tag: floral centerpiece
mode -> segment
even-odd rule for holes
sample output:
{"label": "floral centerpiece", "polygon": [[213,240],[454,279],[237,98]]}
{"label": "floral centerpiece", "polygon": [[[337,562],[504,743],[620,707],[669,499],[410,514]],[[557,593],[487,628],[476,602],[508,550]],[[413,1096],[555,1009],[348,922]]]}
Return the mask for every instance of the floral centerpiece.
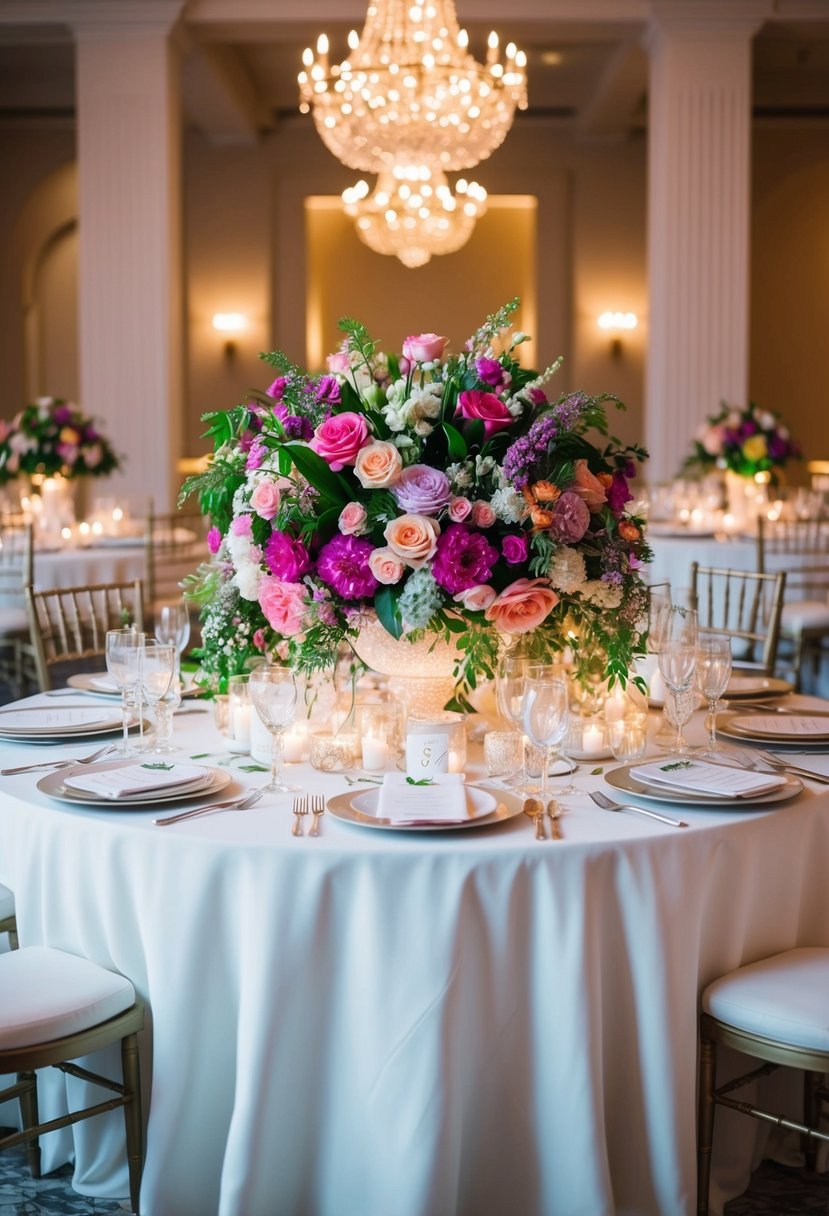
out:
{"label": "floral centerpiece", "polygon": [[746,478],[768,473],[764,480],[774,480],[777,473],[789,459],[801,457],[801,451],[777,413],[760,409],[753,403],[742,409],[723,403],[718,414],[708,418],[695,437],[693,450],[684,463],[684,468],[707,471],[716,469],[727,470]]}
{"label": "floral centerpiece", "polygon": [[459,355],[447,354],[448,339],[431,333],[408,337],[400,355],[382,354],[361,323],[345,318],[339,325],[346,338],[322,375],[308,375],[279,352],[262,356],[279,373],[265,392],[226,412],[205,415],[216,450],[206,471],[184,484],[182,498],[195,491],[213,522],[208,541],[212,556],[189,581],[188,594],[202,605],[202,672],[218,687],[257,654],[275,656],[307,674],[334,666],[343,642],[358,646],[362,631],[379,628],[390,642],[452,646],[456,692],[449,708],[469,708],[468,691],[493,674],[503,641],[522,638],[542,660],[571,647],[577,669],[600,652],[606,677],[625,682],[633,659],[643,651],[647,593],[639,571],[650,558],[641,519],[628,515],[629,481],[646,452],[609,439],[605,405],[623,406],[612,395],[552,394],[550,385],[561,360],[540,374],[520,367],[515,354],[527,335],[508,329],[516,299],[486,320]]}
{"label": "floral centerpiece", "polygon": [[119,460],[109,442],[96,426],[94,420],[83,413],[77,405],[60,398],[42,397],[25,407],[9,422],[0,419],[0,486],[23,475],[50,477],[57,475],[70,479],[86,476],[104,476],[119,468]]}

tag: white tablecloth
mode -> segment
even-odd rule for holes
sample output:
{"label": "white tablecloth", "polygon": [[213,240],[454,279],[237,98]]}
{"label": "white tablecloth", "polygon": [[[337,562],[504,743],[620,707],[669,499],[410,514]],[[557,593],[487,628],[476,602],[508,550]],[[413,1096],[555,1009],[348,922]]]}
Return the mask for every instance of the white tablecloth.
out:
{"label": "white tablecloth", "polygon": [[[128,974],[150,1007],[142,1051],[149,1122],[142,1205],[145,1216],[645,1216],[693,1214],[695,1199],[695,1078],[698,994],[707,982],[737,965],[802,943],[829,945],[829,794],[810,790],[766,813],[683,809],[692,826],[683,830],[600,810],[582,795],[569,799],[562,842],[538,844],[524,816],[494,828],[414,835],[352,827],[325,815],[320,839],[291,837],[288,796],[270,798],[247,812],[220,814],[162,829],[151,826],[152,811],[104,812],[52,803],[26,776],[4,779],[0,813],[0,879],[16,891],[21,941],[71,949]],[[75,1130],[77,1188],[91,1194],[126,1194],[120,1115]],[[756,1125],[727,1113],[719,1115],[713,1198],[745,1188],[751,1164]],[[176,730],[189,755],[220,748],[209,716],[178,718]],[[295,766],[302,785],[330,793],[344,789],[344,780]],[[68,1157],[71,1131],[50,1136],[46,1169]],[[0,764],[21,762],[42,752],[0,743]],[[60,1078],[43,1091],[44,1114],[64,1097]],[[602,784],[585,766],[577,778],[582,790]],[[262,784],[263,775],[238,773],[243,784]],[[80,744],[58,754],[84,754]]]}
{"label": "white tablecloth", "polygon": [[143,536],[135,540],[119,544],[93,545],[82,547],[67,546],[60,550],[36,550],[34,564],[34,583],[37,590],[50,590],[76,586],[90,586],[108,583],[123,583],[146,577],[146,553]]}
{"label": "white tablecloth", "polygon": [[648,530],[647,537],[654,554],[654,559],[647,569],[647,582],[654,583],[669,581],[673,589],[678,590],[690,587],[692,562],[697,561],[703,566],[744,570],[757,570],[757,547],[755,539],[736,537],[718,542],[713,536],[693,536],[686,534],[669,534],[664,531],[665,525],[656,524]]}

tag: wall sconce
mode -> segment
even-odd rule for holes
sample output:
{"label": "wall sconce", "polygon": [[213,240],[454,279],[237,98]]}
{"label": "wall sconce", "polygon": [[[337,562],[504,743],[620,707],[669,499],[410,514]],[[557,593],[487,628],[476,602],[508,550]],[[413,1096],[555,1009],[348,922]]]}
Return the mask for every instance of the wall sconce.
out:
{"label": "wall sconce", "polygon": [[[247,317],[240,313],[215,313],[212,319],[212,326],[218,332],[224,335],[237,335],[247,328]],[[236,342],[232,336],[228,336],[225,341],[223,350],[225,358],[228,363],[232,362],[237,352]]]}
{"label": "wall sconce", "polygon": [[613,358],[620,358],[623,350],[620,332],[633,330],[638,326],[638,319],[635,313],[630,312],[626,313],[607,311],[598,317],[597,322],[600,329],[613,333],[610,346],[610,353]]}

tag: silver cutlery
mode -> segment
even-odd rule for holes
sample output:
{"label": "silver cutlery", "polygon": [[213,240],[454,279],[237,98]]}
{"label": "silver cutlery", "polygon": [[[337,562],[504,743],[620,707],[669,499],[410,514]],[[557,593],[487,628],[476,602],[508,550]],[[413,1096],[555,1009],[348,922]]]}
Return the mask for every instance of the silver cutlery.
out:
{"label": "silver cutlery", "polygon": [[152,820],[155,826],[165,826],[200,816],[226,810],[247,810],[256,804],[262,796],[263,790],[257,789],[235,799],[205,805],[165,817]]}
{"label": "silver cutlery", "polygon": [[687,821],[677,819],[649,810],[629,804],[620,804],[614,802],[600,791],[591,791],[589,796],[597,806],[610,811],[630,811],[675,827],[688,827]]}
{"label": "silver cutlery", "polygon": [[291,829],[291,834],[295,836],[301,836],[304,834],[303,821],[303,816],[307,815],[308,811],[308,800],[306,795],[294,799],[292,810],[293,817],[294,817]]}
{"label": "silver cutlery", "polygon": [[522,809],[525,815],[535,822],[535,839],[539,841],[546,841],[546,835],[543,818],[544,810],[543,804],[537,798],[526,798]]}
{"label": "silver cutlery", "polygon": [[766,766],[766,772],[770,769],[775,772],[784,772],[814,781],[820,784],[829,784],[829,776],[811,770],[785,761],[762,749],[757,749],[748,756],[746,766],[755,771],[764,771],[758,768],[758,762]]}
{"label": "silver cutlery", "polygon": [[45,768],[61,768],[87,764],[94,762],[113,750],[114,744],[108,744],[85,757],[47,761],[0,770],[0,775],[7,776],[39,770]]}
{"label": "silver cutlery", "polygon": [[319,836],[320,821],[325,809],[324,797],[321,795],[313,795],[311,799],[311,805],[310,809],[313,817],[309,827],[308,836]]}

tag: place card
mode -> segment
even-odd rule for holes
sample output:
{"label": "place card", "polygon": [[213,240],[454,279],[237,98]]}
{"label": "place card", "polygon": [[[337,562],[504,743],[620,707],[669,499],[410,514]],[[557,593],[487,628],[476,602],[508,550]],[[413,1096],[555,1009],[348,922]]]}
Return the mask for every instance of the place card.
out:
{"label": "place card", "polygon": [[435,773],[431,777],[418,779],[411,778],[400,772],[385,773],[379,793],[378,817],[397,823],[414,821],[457,822],[470,818],[463,775],[458,773]]}
{"label": "place card", "polygon": [[675,760],[647,764],[631,768],[630,777],[647,785],[663,786],[690,793],[711,794],[727,798],[751,797],[777,789],[786,784],[787,779],[783,776],[773,774],[750,772],[744,769],[692,760]]}

